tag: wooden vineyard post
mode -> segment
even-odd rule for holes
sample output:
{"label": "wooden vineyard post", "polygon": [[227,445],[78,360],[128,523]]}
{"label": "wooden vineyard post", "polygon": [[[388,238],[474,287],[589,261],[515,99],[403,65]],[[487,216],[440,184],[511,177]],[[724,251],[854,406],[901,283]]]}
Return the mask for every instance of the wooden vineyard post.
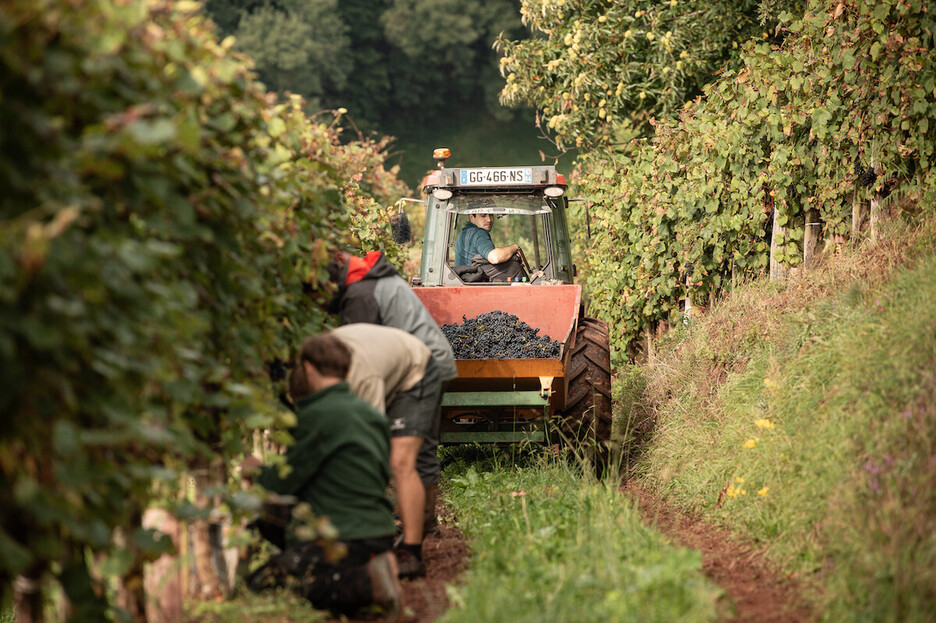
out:
{"label": "wooden vineyard post", "polygon": [[811,208],[806,210],[806,220],[804,233],[803,256],[803,264],[806,265],[815,254],[817,249],[821,231],[821,223],[819,219],[819,209]]}
{"label": "wooden vineyard post", "polygon": [[144,584],[146,596],[145,612],[147,623],[172,623],[183,619],[183,602],[185,594],[183,587],[183,571],[186,566],[181,546],[182,536],[181,523],[164,509],[153,508],[146,511],[143,516],[143,528],[153,528],[171,538],[177,555],[163,554],[157,560],[147,564],[144,574]]}
{"label": "wooden vineyard post", "polygon": [[42,621],[42,605],[43,599],[41,583],[38,578],[32,575],[21,575],[14,580],[14,597],[15,623],[34,623]]}
{"label": "wooden vineyard post", "polygon": [[[220,597],[224,595],[220,581],[212,567],[212,555],[211,526],[210,519],[206,517],[198,517],[192,521],[191,528],[192,552],[195,564],[195,570],[197,575],[198,597],[212,599]],[[197,507],[207,511],[218,501],[205,492],[218,487],[224,480],[225,474],[223,465],[213,462],[205,462],[193,471],[195,483],[195,503]]]}
{"label": "wooden vineyard post", "polygon": [[[886,220],[882,207],[883,200],[882,195],[878,192],[873,192],[870,202],[870,206],[869,210],[870,214],[869,222],[870,236],[873,241],[877,241],[880,235],[880,226]],[[872,159],[871,165],[874,169],[876,175],[879,176],[883,173],[880,163]]]}
{"label": "wooden vineyard post", "polygon": [[780,279],[786,276],[787,270],[783,264],[776,260],[776,254],[778,245],[777,240],[785,233],[785,228],[779,224],[779,210],[774,206],[773,215],[773,223],[771,241],[769,265],[769,276],[770,280],[775,280]]}
{"label": "wooden vineyard post", "polygon": [[852,208],[852,223],[851,228],[852,238],[855,239],[861,231],[867,216],[866,205],[859,187],[856,187],[853,195]]}

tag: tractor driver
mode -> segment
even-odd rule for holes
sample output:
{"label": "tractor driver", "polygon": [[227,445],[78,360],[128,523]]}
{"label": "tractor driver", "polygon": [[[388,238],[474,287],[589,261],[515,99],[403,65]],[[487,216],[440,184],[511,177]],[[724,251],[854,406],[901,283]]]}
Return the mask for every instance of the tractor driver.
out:
{"label": "tractor driver", "polygon": [[515,277],[525,277],[526,275],[517,256],[521,251],[520,246],[516,243],[501,247],[495,247],[490,235],[493,224],[493,215],[487,213],[469,214],[468,221],[460,232],[455,244],[455,266],[479,265],[491,281],[513,281]]}

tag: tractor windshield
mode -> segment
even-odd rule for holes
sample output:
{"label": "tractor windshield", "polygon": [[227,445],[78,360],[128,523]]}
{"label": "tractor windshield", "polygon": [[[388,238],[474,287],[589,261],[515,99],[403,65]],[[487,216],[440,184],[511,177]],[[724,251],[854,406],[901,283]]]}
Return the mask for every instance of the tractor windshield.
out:
{"label": "tractor windshield", "polygon": [[525,272],[536,283],[554,257],[556,252],[551,248],[556,242],[551,225],[555,203],[553,199],[539,195],[512,193],[497,194],[463,194],[452,197],[446,210],[451,214],[449,239],[451,245],[447,263],[454,268],[466,260],[457,256],[455,243],[469,221],[469,215],[488,214],[493,217],[493,223],[489,232],[495,248],[518,244],[522,252]]}

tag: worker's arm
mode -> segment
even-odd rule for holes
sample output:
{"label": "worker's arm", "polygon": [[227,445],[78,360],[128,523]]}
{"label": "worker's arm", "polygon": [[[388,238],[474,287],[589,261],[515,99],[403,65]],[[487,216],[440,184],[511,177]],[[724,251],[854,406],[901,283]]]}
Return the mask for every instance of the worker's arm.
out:
{"label": "worker's arm", "polygon": [[499,264],[508,260],[516,254],[520,249],[519,245],[515,244],[512,244],[507,246],[494,248],[487,255],[487,260],[492,264]]}

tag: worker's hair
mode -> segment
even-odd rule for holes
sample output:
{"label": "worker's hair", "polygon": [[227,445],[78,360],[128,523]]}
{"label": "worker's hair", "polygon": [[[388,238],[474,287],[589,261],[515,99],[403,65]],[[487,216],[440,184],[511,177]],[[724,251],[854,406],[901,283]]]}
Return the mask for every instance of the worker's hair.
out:
{"label": "worker's hair", "polygon": [[305,373],[305,369],[300,360],[293,368],[289,376],[289,394],[294,402],[312,393]]}
{"label": "worker's hair", "polygon": [[301,346],[298,364],[301,368],[303,362],[308,362],[316,368],[321,375],[345,379],[351,363],[351,353],[347,346],[337,338],[327,333],[305,338]]}

